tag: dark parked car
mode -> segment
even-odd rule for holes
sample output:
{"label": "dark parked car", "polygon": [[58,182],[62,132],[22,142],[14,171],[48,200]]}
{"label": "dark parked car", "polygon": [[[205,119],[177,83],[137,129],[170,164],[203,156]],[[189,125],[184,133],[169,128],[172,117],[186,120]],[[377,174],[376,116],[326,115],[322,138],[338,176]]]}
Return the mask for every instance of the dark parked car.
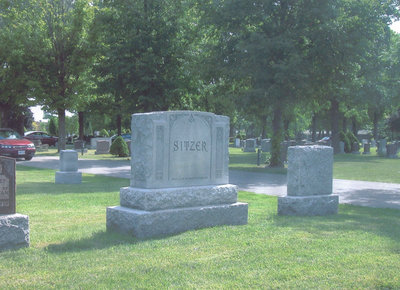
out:
{"label": "dark parked car", "polygon": [[25,158],[25,160],[31,160],[36,152],[36,148],[32,142],[24,138],[15,131],[11,129],[7,128],[0,128],[0,155],[5,156],[16,158]]}
{"label": "dark parked car", "polygon": [[56,146],[58,141],[58,137],[52,136],[51,136],[45,132],[41,131],[27,131],[29,132],[25,132],[25,138],[32,141],[33,142],[39,140],[41,141],[41,144],[47,144],[50,146]]}

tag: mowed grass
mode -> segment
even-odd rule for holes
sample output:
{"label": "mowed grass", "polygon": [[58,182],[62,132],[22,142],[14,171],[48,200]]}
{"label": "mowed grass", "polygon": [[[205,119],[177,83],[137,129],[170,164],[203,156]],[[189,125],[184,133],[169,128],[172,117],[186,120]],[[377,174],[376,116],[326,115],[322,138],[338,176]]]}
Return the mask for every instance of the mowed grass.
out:
{"label": "mowed grass", "polygon": [[[333,178],[338,179],[342,179],[368,181],[379,182],[400,183],[400,159],[391,159],[377,156],[376,152],[376,148],[371,150],[371,155],[355,154],[338,154],[334,156],[333,173]],[[242,152],[240,148],[229,148],[230,152],[230,159],[229,168],[231,169],[270,173],[286,174],[287,170],[287,165],[281,169],[276,169],[266,168],[266,165],[262,163],[257,167],[257,153],[251,152]],[[262,153],[264,162],[270,153]]]}
{"label": "mowed grass", "polygon": [[400,289],[400,211],[389,209],[374,209],[340,204],[338,215],[323,217],[293,217],[277,216],[277,201],[276,197],[239,192],[239,201],[249,202],[249,223],[243,226],[223,226],[192,231],[157,239],[139,240],[129,236],[106,232],[106,207],[119,204],[119,187],[128,186],[129,180],[84,174],[82,185],[54,185],[54,171],[17,166],[17,212],[29,215],[31,247],[0,253],[0,289],[28,289],[69,288],[87,289],[144,288],[269,288],[330,289],[379,288]]}

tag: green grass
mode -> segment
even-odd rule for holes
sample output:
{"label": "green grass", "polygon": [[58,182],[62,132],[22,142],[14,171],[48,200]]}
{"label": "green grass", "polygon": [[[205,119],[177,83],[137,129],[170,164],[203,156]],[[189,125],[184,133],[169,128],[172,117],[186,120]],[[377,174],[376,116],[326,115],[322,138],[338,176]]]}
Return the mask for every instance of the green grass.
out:
{"label": "green grass", "polygon": [[291,217],[277,216],[277,197],[240,192],[238,199],[249,203],[249,224],[244,226],[224,226],[191,231],[163,238],[140,241],[128,236],[105,232],[105,207],[119,204],[119,188],[128,185],[129,181],[124,179],[101,177],[84,174],[82,185],[54,185],[54,171],[17,166],[17,212],[29,215],[31,247],[14,251],[0,252],[0,289],[28,289],[69,288],[87,289],[142,288],[292,288],[307,289],[314,288],[337,289],[376,288],[399,289],[400,283],[400,211],[389,209],[374,209],[340,204],[338,215],[325,217]]}

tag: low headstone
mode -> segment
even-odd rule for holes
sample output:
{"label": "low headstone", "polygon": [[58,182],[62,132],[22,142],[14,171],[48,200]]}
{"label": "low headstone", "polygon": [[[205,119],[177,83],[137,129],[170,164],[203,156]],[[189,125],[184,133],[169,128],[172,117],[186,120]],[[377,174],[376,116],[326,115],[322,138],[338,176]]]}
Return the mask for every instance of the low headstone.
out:
{"label": "low headstone", "polygon": [[382,139],[378,141],[378,151],[377,151],[379,156],[382,156],[380,157],[386,156],[387,149],[386,146],[386,139]]}
{"label": "low headstone", "polygon": [[82,150],[83,147],[84,149],[84,143],[86,143],[82,140],[77,140],[75,141],[74,142],[74,150],[79,151],[77,150]]}
{"label": "low headstone", "polygon": [[342,141],[340,141],[339,144],[340,151],[339,152],[340,154],[344,154],[345,152],[344,147],[345,149],[345,143]]}
{"label": "low headstone", "polygon": [[111,138],[105,137],[94,137],[96,138],[91,138],[90,141],[90,148],[93,149],[98,149],[96,148],[97,144],[97,141],[108,141],[110,144],[111,147]]}
{"label": "low headstone", "polygon": [[95,153],[96,155],[101,154],[109,154],[110,148],[110,142],[106,140],[97,140],[96,149]]}
{"label": "low headstone", "polygon": [[74,150],[61,150],[60,155],[60,171],[57,171],[55,175],[55,184],[80,184],[82,181],[82,172],[78,172],[78,152]]}
{"label": "low headstone", "polygon": [[376,146],[376,141],[375,140],[371,140],[371,148],[375,148]]}
{"label": "low headstone", "polygon": [[246,152],[256,152],[256,139],[246,139],[244,143],[243,151]]}
{"label": "low headstone", "polygon": [[130,187],[120,188],[120,206],[107,207],[107,230],[111,230],[132,235],[141,238],[148,238],[173,234],[189,230],[220,225],[238,225],[247,224],[248,204],[237,202],[237,186],[228,183],[229,179],[228,163],[229,159],[228,145],[229,131],[229,118],[205,112],[181,111],[171,111],[167,112],[157,112],[132,115],[132,143]]}
{"label": "low headstone", "polygon": [[369,143],[365,143],[363,146],[363,154],[365,155],[370,154],[370,145]]}
{"label": "low headstone", "polygon": [[336,214],[338,209],[338,195],[332,195],[333,169],[333,147],[325,146],[313,145],[315,146],[296,146],[288,148],[288,163],[287,186],[287,196],[282,197],[278,197],[278,215],[285,215],[304,216],[307,215],[321,215]]}
{"label": "low headstone", "polygon": [[387,152],[386,150],[386,156],[387,158],[391,158],[393,159],[398,158],[397,153],[398,151],[397,144],[387,144],[386,148]]}
{"label": "low headstone", "polygon": [[270,152],[271,148],[271,140],[269,139],[262,139],[261,144],[261,148],[262,152]]}
{"label": "low headstone", "polygon": [[0,157],[0,251],[29,246],[29,220],[28,216],[16,213],[16,175],[15,173],[16,163],[14,158]]}
{"label": "low headstone", "polygon": [[360,154],[360,146],[358,142],[353,142],[351,148],[352,154]]}

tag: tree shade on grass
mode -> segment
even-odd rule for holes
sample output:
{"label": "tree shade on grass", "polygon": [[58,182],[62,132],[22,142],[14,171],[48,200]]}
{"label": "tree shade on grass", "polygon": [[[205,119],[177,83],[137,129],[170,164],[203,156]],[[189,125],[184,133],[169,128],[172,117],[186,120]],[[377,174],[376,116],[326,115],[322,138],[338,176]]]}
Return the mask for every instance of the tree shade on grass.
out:
{"label": "tree shade on grass", "polygon": [[109,289],[117,287],[126,288],[343,288],[400,288],[400,279],[398,275],[400,267],[399,251],[400,247],[400,210],[375,209],[340,204],[338,215],[323,217],[297,217],[277,216],[277,202],[276,197],[239,192],[239,200],[249,202],[249,224],[245,226],[225,226],[192,231],[164,238],[140,241],[132,237],[105,232],[105,207],[119,203],[119,188],[129,184],[129,180],[84,174],[82,185],[54,185],[54,171],[17,166],[17,211],[30,216],[31,247],[14,251],[0,252],[0,270],[4,279],[0,279],[0,289],[19,288],[96,288]]}

